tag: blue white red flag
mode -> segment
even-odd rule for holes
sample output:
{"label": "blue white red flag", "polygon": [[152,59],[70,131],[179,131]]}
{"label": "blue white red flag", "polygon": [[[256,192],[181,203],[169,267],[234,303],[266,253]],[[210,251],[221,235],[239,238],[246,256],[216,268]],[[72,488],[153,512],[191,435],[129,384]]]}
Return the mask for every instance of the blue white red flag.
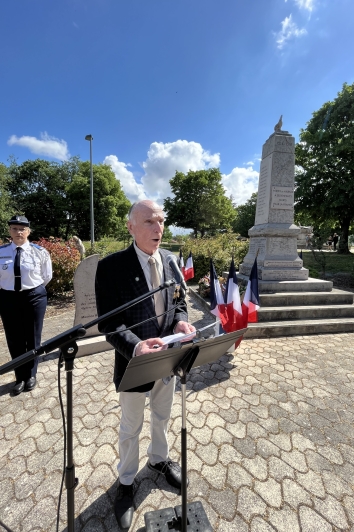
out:
{"label": "blue white red flag", "polygon": [[243,316],[239,290],[234,260],[232,259],[227,280],[225,293],[224,296],[224,307],[222,310],[223,319],[222,320],[222,326],[226,333],[229,333],[243,328],[244,320]]}
{"label": "blue white red flag", "polygon": [[183,258],[182,249],[180,249],[179,259],[178,261],[178,265],[184,277],[185,273],[184,259]]}
{"label": "blue white red flag", "polygon": [[244,321],[244,327],[247,327],[247,323],[254,323],[258,322],[258,310],[260,306],[259,299],[258,282],[257,259],[255,259],[250,275],[247,286],[244,298],[242,304],[242,309]]}
{"label": "blue white red flag", "polygon": [[184,271],[184,277],[185,281],[194,278],[194,270],[192,253],[191,251],[187,259]]}
{"label": "blue white red flag", "polygon": [[223,327],[223,322],[224,316],[223,311],[223,307],[225,307],[222,292],[217,274],[216,273],[214,265],[211,259],[210,262],[210,310],[212,314],[219,318]]}

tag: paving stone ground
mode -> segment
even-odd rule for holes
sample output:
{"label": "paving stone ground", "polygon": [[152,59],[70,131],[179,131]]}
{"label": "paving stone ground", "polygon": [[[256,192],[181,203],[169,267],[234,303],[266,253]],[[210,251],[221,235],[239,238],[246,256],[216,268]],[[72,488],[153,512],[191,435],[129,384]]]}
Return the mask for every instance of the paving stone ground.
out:
{"label": "paving stone ground", "polygon": [[[354,531],[354,333],[243,341],[235,353],[225,355],[210,365],[203,366],[191,372],[187,387],[188,465],[190,483],[188,493],[189,501],[201,501],[214,530],[220,532],[307,532]],[[63,460],[63,434],[57,387],[57,353],[52,353],[39,365],[37,389],[11,398],[10,392],[14,382],[12,373],[0,377],[0,520],[15,532],[54,531]],[[118,530],[112,507],[117,479],[117,430],[120,418],[119,398],[112,383],[113,351],[76,359],[74,374],[74,456],[79,485],[75,493],[76,531],[97,532]],[[145,420],[140,439],[141,459],[137,480],[136,511],[131,531],[144,531],[144,514],[148,511],[178,505],[181,501],[179,493],[146,467],[146,451],[149,441],[149,409],[146,408]],[[172,458],[178,460],[180,455],[181,397],[178,386],[169,433]],[[69,312],[45,321],[44,340],[72,326],[74,316]],[[195,301],[189,301],[191,321],[201,326],[213,320]],[[59,530],[66,530],[66,493],[64,489]],[[4,336],[0,336],[0,365],[9,360]],[[62,386],[65,401],[65,373],[62,369]]]}

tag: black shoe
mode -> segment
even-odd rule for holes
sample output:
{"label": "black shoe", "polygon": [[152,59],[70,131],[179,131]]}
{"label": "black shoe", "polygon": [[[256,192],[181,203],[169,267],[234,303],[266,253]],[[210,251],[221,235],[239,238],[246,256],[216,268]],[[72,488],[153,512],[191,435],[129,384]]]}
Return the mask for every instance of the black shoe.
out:
{"label": "black shoe", "polygon": [[[172,461],[168,459],[167,461],[158,463],[153,465],[148,461],[148,466],[151,470],[156,472],[164,476],[165,476],[167,482],[172,486],[178,489],[181,489],[182,479],[182,475],[181,468],[178,463]],[[188,484],[188,478],[187,480],[187,486]]]}
{"label": "black shoe", "polygon": [[118,484],[116,496],[114,503],[114,511],[118,525],[122,532],[128,531],[131,525],[134,512],[134,508],[133,499],[134,495],[133,484],[127,485],[122,484],[118,480]]}
{"label": "black shoe", "polygon": [[19,381],[21,382],[16,383],[13,389],[12,390],[14,396],[15,394],[15,396],[20,394],[24,391],[25,387],[25,382],[23,381]]}
{"label": "black shoe", "polygon": [[26,385],[26,387],[25,387],[27,391],[30,391],[34,389],[36,385],[36,377],[31,377],[31,378],[27,380]]}

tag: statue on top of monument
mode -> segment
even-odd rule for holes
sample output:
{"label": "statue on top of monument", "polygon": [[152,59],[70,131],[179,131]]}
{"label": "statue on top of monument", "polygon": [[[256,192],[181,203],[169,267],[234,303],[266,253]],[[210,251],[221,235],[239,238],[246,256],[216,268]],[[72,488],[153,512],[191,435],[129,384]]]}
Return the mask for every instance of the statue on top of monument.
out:
{"label": "statue on top of monument", "polygon": [[279,120],[275,126],[274,127],[274,131],[281,131],[282,126],[283,124],[282,119],[282,115],[281,115]]}

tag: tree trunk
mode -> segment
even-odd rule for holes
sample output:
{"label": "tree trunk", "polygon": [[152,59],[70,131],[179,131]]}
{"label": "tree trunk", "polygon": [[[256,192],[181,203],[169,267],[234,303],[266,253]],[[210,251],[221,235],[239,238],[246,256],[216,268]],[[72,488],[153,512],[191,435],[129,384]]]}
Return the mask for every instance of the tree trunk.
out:
{"label": "tree trunk", "polygon": [[65,233],[65,241],[69,240],[68,239],[69,232],[71,223],[71,221],[69,218],[67,221]]}
{"label": "tree trunk", "polygon": [[341,254],[349,254],[350,252],[348,244],[349,232],[350,223],[351,219],[344,219],[340,221],[341,228],[341,232],[338,249],[338,253]]}

